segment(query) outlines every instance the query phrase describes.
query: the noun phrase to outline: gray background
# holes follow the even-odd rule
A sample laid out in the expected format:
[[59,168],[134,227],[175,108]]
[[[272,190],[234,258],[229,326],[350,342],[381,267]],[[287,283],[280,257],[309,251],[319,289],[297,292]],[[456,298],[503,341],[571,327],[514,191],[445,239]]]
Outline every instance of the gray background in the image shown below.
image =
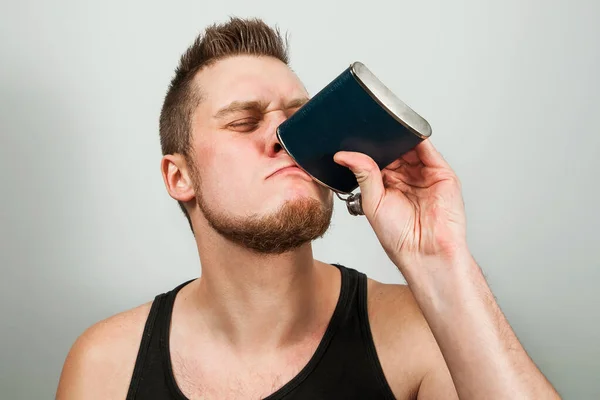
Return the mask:
[[[203,27],[232,15],[261,17],[290,33],[292,65],[313,95],[354,60],[361,60],[398,95],[432,123],[433,141],[458,173],[464,185],[470,245],[506,315],[531,356],[566,399],[600,399],[599,232],[599,131],[600,7],[598,1],[393,1],[343,2],[344,6],[322,1],[283,2],[181,1],[39,1],[2,2],[0,30],[0,177],[2,196],[0,211],[0,308],[0,398],[5,399],[53,398],[64,357],[76,337],[94,322],[139,304],[200,273],[193,237],[175,202],[166,194],[159,171],[158,113],[179,56]],[[402,282],[402,277],[387,258],[365,220],[349,216],[337,199],[332,230],[314,245],[317,258],[354,267],[384,282]]]

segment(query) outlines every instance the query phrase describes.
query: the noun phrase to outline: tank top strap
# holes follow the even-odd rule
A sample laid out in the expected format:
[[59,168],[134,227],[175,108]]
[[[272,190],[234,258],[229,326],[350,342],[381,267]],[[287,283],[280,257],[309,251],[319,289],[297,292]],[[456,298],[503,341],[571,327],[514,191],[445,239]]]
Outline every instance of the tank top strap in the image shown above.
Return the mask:
[[153,302],[147,318],[138,352],[132,377],[126,399],[129,400],[134,400],[136,396],[139,387],[147,357],[152,341],[153,335],[156,330],[156,321],[159,314],[159,310],[165,297],[164,293],[156,296]]
[[190,279],[168,292],[157,295],[154,300],[147,318],[138,352],[132,377],[126,399],[133,400],[140,396],[140,386],[147,375],[155,377],[159,377],[164,376],[164,368],[171,368],[171,362],[168,353],[168,334],[170,327],[171,317],[175,298],[177,293],[186,285],[195,279]]

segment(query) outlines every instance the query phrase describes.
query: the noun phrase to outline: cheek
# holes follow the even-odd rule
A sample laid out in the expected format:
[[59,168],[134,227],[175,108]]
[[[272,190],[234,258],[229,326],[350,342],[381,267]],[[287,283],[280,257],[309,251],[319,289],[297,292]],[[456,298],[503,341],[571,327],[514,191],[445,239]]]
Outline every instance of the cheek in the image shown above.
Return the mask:
[[252,188],[259,180],[259,161],[253,153],[251,143],[228,143],[204,149],[199,161],[203,194],[206,198],[210,197],[212,201],[218,200],[219,202],[229,204],[238,203],[246,199]]

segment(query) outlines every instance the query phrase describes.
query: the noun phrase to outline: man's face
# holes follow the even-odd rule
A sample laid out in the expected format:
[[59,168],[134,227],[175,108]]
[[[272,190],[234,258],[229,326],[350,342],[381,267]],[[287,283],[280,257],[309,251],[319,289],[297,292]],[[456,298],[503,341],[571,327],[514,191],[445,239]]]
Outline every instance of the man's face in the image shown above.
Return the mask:
[[276,127],[297,110],[308,98],[308,94],[295,74],[283,63],[271,57],[237,56],[219,61],[201,71],[195,79],[200,88],[202,100],[194,114],[192,144],[193,177],[198,205],[208,221],[218,232],[243,245],[265,253],[279,253],[296,247],[323,234],[330,223],[333,201],[331,191],[317,184],[304,172],[295,166],[291,158],[281,147],[276,138]]

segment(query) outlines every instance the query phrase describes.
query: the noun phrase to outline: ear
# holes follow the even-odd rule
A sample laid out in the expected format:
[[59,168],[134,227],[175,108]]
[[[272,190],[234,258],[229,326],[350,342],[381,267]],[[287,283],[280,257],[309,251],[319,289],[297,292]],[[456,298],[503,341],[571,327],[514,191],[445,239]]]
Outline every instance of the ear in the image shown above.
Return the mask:
[[195,193],[187,163],[184,157],[180,154],[167,154],[161,160],[161,171],[166,188],[170,196],[174,199],[185,203],[195,199]]

